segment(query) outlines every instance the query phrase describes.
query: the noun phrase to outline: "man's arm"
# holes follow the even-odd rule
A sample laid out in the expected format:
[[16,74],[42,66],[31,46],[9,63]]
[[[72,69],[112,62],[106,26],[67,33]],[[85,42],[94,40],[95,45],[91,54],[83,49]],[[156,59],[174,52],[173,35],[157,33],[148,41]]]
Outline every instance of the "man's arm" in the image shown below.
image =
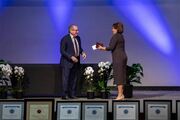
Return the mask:
[[67,58],[67,59],[71,59],[71,56],[73,55],[71,55],[67,52],[66,51],[66,47],[68,47],[67,44],[66,40],[67,42],[67,38],[63,37],[61,40],[60,45],[60,51],[61,55]]

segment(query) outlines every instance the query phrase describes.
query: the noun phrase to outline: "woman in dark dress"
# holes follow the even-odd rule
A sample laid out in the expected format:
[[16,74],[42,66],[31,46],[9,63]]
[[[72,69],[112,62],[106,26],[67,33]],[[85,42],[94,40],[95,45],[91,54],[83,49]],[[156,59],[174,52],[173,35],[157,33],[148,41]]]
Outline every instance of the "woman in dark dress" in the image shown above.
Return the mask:
[[117,95],[116,100],[120,100],[124,99],[123,90],[123,84],[125,83],[126,79],[126,70],[127,60],[127,56],[125,50],[125,43],[123,35],[122,36],[123,30],[123,24],[119,22],[112,24],[112,31],[113,35],[111,39],[108,47],[106,47],[99,45],[97,49],[107,51],[111,51],[112,53],[113,72],[114,81],[118,88],[118,97]]

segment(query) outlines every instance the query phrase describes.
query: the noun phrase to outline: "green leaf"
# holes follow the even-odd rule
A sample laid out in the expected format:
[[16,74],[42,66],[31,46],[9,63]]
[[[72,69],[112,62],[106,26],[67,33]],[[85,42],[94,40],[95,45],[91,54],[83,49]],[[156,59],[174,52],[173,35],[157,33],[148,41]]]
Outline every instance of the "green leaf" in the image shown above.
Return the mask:
[[141,64],[139,63],[136,63],[132,64],[133,65],[126,67],[128,68],[127,71],[127,79],[131,82],[133,82],[141,84],[141,78],[144,77],[143,70],[143,68]]

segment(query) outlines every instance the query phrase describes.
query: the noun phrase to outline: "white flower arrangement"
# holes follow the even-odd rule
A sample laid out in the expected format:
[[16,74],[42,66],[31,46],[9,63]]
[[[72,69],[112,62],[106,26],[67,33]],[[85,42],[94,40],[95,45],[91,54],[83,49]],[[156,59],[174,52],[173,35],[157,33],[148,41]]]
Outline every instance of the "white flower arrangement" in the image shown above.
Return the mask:
[[111,64],[108,60],[107,62],[99,62],[98,65],[99,69],[98,72],[100,76],[104,75],[104,72],[109,69],[110,69]]
[[25,77],[24,69],[22,67],[14,66],[16,67],[11,67],[10,64],[9,64],[5,61],[4,60],[0,60],[0,91],[6,91],[12,88],[12,89],[20,91],[23,91],[24,85],[24,75]]
[[90,67],[86,67],[85,70],[84,75],[86,76],[85,79],[87,80],[91,80],[92,82],[93,78],[93,75],[94,71],[92,67],[88,66]]
[[99,67],[98,71],[99,77],[98,84],[98,88],[102,91],[108,91],[109,89],[107,87],[107,82],[109,78],[111,68],[112,68],[111,64],[108,60],[107,62],[99,62],[98,65],[98,69]]
[[14,67],[14,71],[15,79],[16,77],[18,81],[23,79],[24,75],[24,69],[21,67],[16,66]]
[[109,68],[111,64],[108,60],[107,62],[99,62],[98,65],[99,68],[104,68],[109,69]]
[[88,84],[88,87],[86,87],[87,91],[91,91],[91,92],[95,90],[94,86],[93,85],[93,78],[94,74],[93,76],[94,72],[93,68],[89,66],[90,67],[86,67],[84,73],[85,79]]
[[0,66],[1,78],[3,76],[9,78],[12,73],[12,69],[10,65],[8,64],[0,64]]
[[1,90],[0,91],[7,91],[8,90],[8,86],[9,87],[12,85],[11,80],[10,78],[13,73],[12,71],[12,67],[8,64],[5,62],[1,60],[0,67],[0,86]]

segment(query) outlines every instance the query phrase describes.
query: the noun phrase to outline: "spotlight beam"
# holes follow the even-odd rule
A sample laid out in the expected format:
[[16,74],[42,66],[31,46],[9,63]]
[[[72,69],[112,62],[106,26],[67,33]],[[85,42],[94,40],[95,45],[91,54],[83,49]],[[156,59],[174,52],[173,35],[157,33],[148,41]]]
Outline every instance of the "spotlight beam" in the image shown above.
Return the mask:
[[122,5],[121,4],[118,0],[115,0],[115,5],[121,14],[122,13],[127,18],[144,37],[144,38],[148,40],[161,51],[166,54],[170,54],[171,53],[173,48],[172,43],[172,38],[166,24],[160,16],[160,15],[157,10],[153,4],[148,2],[148,3],[143,4],[143,2],[139,1],[129,1]]
[[70,12],[72,8],[72,0],[49,0],[49,6],[52,17],[55,23],[56,28],[57,26],[58,31],[60,31],[65,30],[63,29],[67,26],[66,25],[68,22],[70,16]]

